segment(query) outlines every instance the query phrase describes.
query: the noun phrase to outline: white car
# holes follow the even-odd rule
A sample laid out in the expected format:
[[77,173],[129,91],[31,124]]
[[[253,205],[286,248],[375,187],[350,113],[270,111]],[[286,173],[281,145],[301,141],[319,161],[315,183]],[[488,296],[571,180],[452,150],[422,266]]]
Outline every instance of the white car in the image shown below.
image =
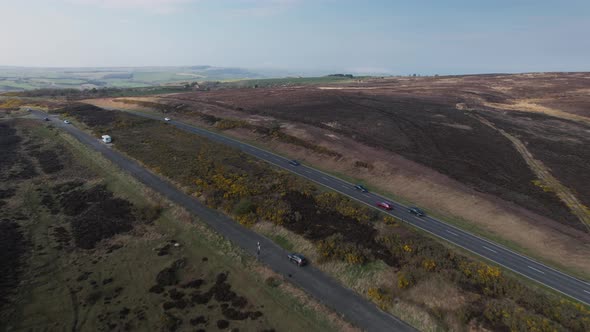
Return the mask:
[[65,125],[66,124],[70,124],[70,121],[68,120],[64,120]]
[[171,121],[172,120],[168,117],[166,117],[163,119],[167,122]]

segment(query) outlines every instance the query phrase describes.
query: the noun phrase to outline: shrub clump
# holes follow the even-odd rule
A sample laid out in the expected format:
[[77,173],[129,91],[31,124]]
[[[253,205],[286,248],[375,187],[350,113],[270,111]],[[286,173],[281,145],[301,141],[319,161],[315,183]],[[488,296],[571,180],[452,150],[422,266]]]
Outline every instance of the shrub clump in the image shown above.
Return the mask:
[[342,234],[338,233],[317,242],[316,244],[316,248],[322,260],[326,261],[329,260],[341,260],[350,264],[361,265],[373,259],[370,250],[357,244],[345,242]]

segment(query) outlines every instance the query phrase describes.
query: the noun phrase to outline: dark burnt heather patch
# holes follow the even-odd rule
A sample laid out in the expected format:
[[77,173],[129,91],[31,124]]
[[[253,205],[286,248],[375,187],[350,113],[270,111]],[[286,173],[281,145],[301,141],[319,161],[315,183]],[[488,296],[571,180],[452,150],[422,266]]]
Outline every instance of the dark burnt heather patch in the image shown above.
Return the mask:
[[30,155],[37,159],[40,166],[44,173],[48,174],[52,174],[58,172],[64,168],[63,164],[62,164],[58,155],[55,151],[51,150],[47,150],[41,151],[37,149],[30,151]]
[[[62,211],[68,216],[72,217],[70,221],[72,236],[77,247],[85,249],[93,249],[99,241],[109,238],[117,234],[127,232],[132,229],[135,218],[133,205],[126,200],[114,197],[112,192],[108,191],[104,185],[99,185],[86,189],[81,187],[82,183],[78,181],[71,181],[56,186],[52,188],[52,192],[56,196]],[[53,205],[49,205],[53,209]]]
[[34,165],[30,159],[26,157],[21,155],[18,159],[17,165],[18,163],[17,169],[9,176],[15,180],[26,180],[31,179],[39,175]]
[[156,282],[158,286],[162,287],[176,285],[179,281],[177,271],[184,267],[186,263],[186,259],[179,259],[174,262],[168,267],[160,271],[156,277]]
[[57,249],[63,249],[64,247],[68,247],[70,246],[71,238],[70,232],[65,228],[61,226],[59,226],[52,229],[52,236],[54,237],[54,241],[58,244]]
[[0,179],[4,181],[7,179],[7,171],[11,169],[17,161],[19,148],[22,140],[17,134],[17,130],[5,122],[0,122]]
[[358,246],[360,251],[369,250],[374,258],[381,259],[389,265],[393,266],[397,266],[397,262],[389,253],[386,248],[376,241],[377,233],[376,229],[367,221],[361,222],[350,217],[345,216],[335,211],[330,210],[326,210],[319,206],[314,197],[297,191],[289,191],[283,198],[291,207],[292,211],[283,224],[284,227],[313,241],[318,241],[323,240],[332,236],[342,236],[344,242]]
[[5,204],[6,206],[6,200],[12,197],[16,192],[17,191],[13,188],[8,188],[6,189],[0,189],[0,208],[2,208]]
[[11,180],[24,180],[36,177],[38,173],[32,162],[22,149],[22,147],[27,144],[19,135],[17,130],[8,122],[2,122],[0,125],[0,180],[4,182]]
[[93,204],[85,211],[71,220],[71,226],[75,242],[78,247],[85,249],[93,249],[99,241],[109,238],[117,234],[130,231],[133,227],[134,216],[132,212],[132,206],[128,201],[117,198],[109,198],[109,199]]
[[73,103],[61,109],[56,111],[56,113],[67,115],[72,115],[78,118],[86,124],[91,127],[95,127],[106,126],[111,125],[117,118],[117,113],[113,111],[108,111],[95,106],[90,105],[86,104],[81,104]]
[[9,188],[5,189],[0,189],[0,199],[7,199],[13,197],[16,192],[17,191],[13,188]]
[[[21,228],[16,222],[8,219],[0,220],[0,308],[10,303],[9,297],[19,284],[19,280],[22,269],[22,259],[27,249],[27,244],[23,236]],[[0,327],[3,325],[0,322]]]
[[112,198],[112,193],[107,190],[105,186],[99,185],[88,189],[84,189],[82,188],[62,193],[59,197],[60,203],[65,214],[70,216],[74,216],[78,215],[87,209],[91,204],[102,202]]

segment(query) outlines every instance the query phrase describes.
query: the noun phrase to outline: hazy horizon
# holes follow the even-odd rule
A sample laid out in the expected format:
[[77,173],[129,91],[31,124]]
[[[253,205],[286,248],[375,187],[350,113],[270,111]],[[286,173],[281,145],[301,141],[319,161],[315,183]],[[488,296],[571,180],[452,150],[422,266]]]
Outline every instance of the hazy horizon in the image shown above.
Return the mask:
[[0,26],[4,34],[4,52],[0,52],[0,66],[13,67],[57,68],[86,67],[178,67],[203,65],[289,72],[294,74],[343,72],[405,75],[414,73],[428,75],[577,71],[590,71],[590,42],[586,35],[590,28],[590,2],[573,0],[557,5],[550,1],[497,1],[492,4],[474,3],[470,1],[421,1],[405,4],[382,1],[361,2],[349,0],[126,0],[8,0],[0,4],[0,11],[4,14]]

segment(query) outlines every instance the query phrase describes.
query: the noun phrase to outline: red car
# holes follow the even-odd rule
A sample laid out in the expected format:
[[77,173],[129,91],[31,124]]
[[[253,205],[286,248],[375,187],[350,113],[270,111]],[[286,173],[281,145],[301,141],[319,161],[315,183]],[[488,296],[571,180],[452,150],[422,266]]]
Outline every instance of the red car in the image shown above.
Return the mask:
[[386,210],[393,210],[393,208],[392,204],[385,202],[379,202],[375,204],[377,205],[375,206],[382,208]]

